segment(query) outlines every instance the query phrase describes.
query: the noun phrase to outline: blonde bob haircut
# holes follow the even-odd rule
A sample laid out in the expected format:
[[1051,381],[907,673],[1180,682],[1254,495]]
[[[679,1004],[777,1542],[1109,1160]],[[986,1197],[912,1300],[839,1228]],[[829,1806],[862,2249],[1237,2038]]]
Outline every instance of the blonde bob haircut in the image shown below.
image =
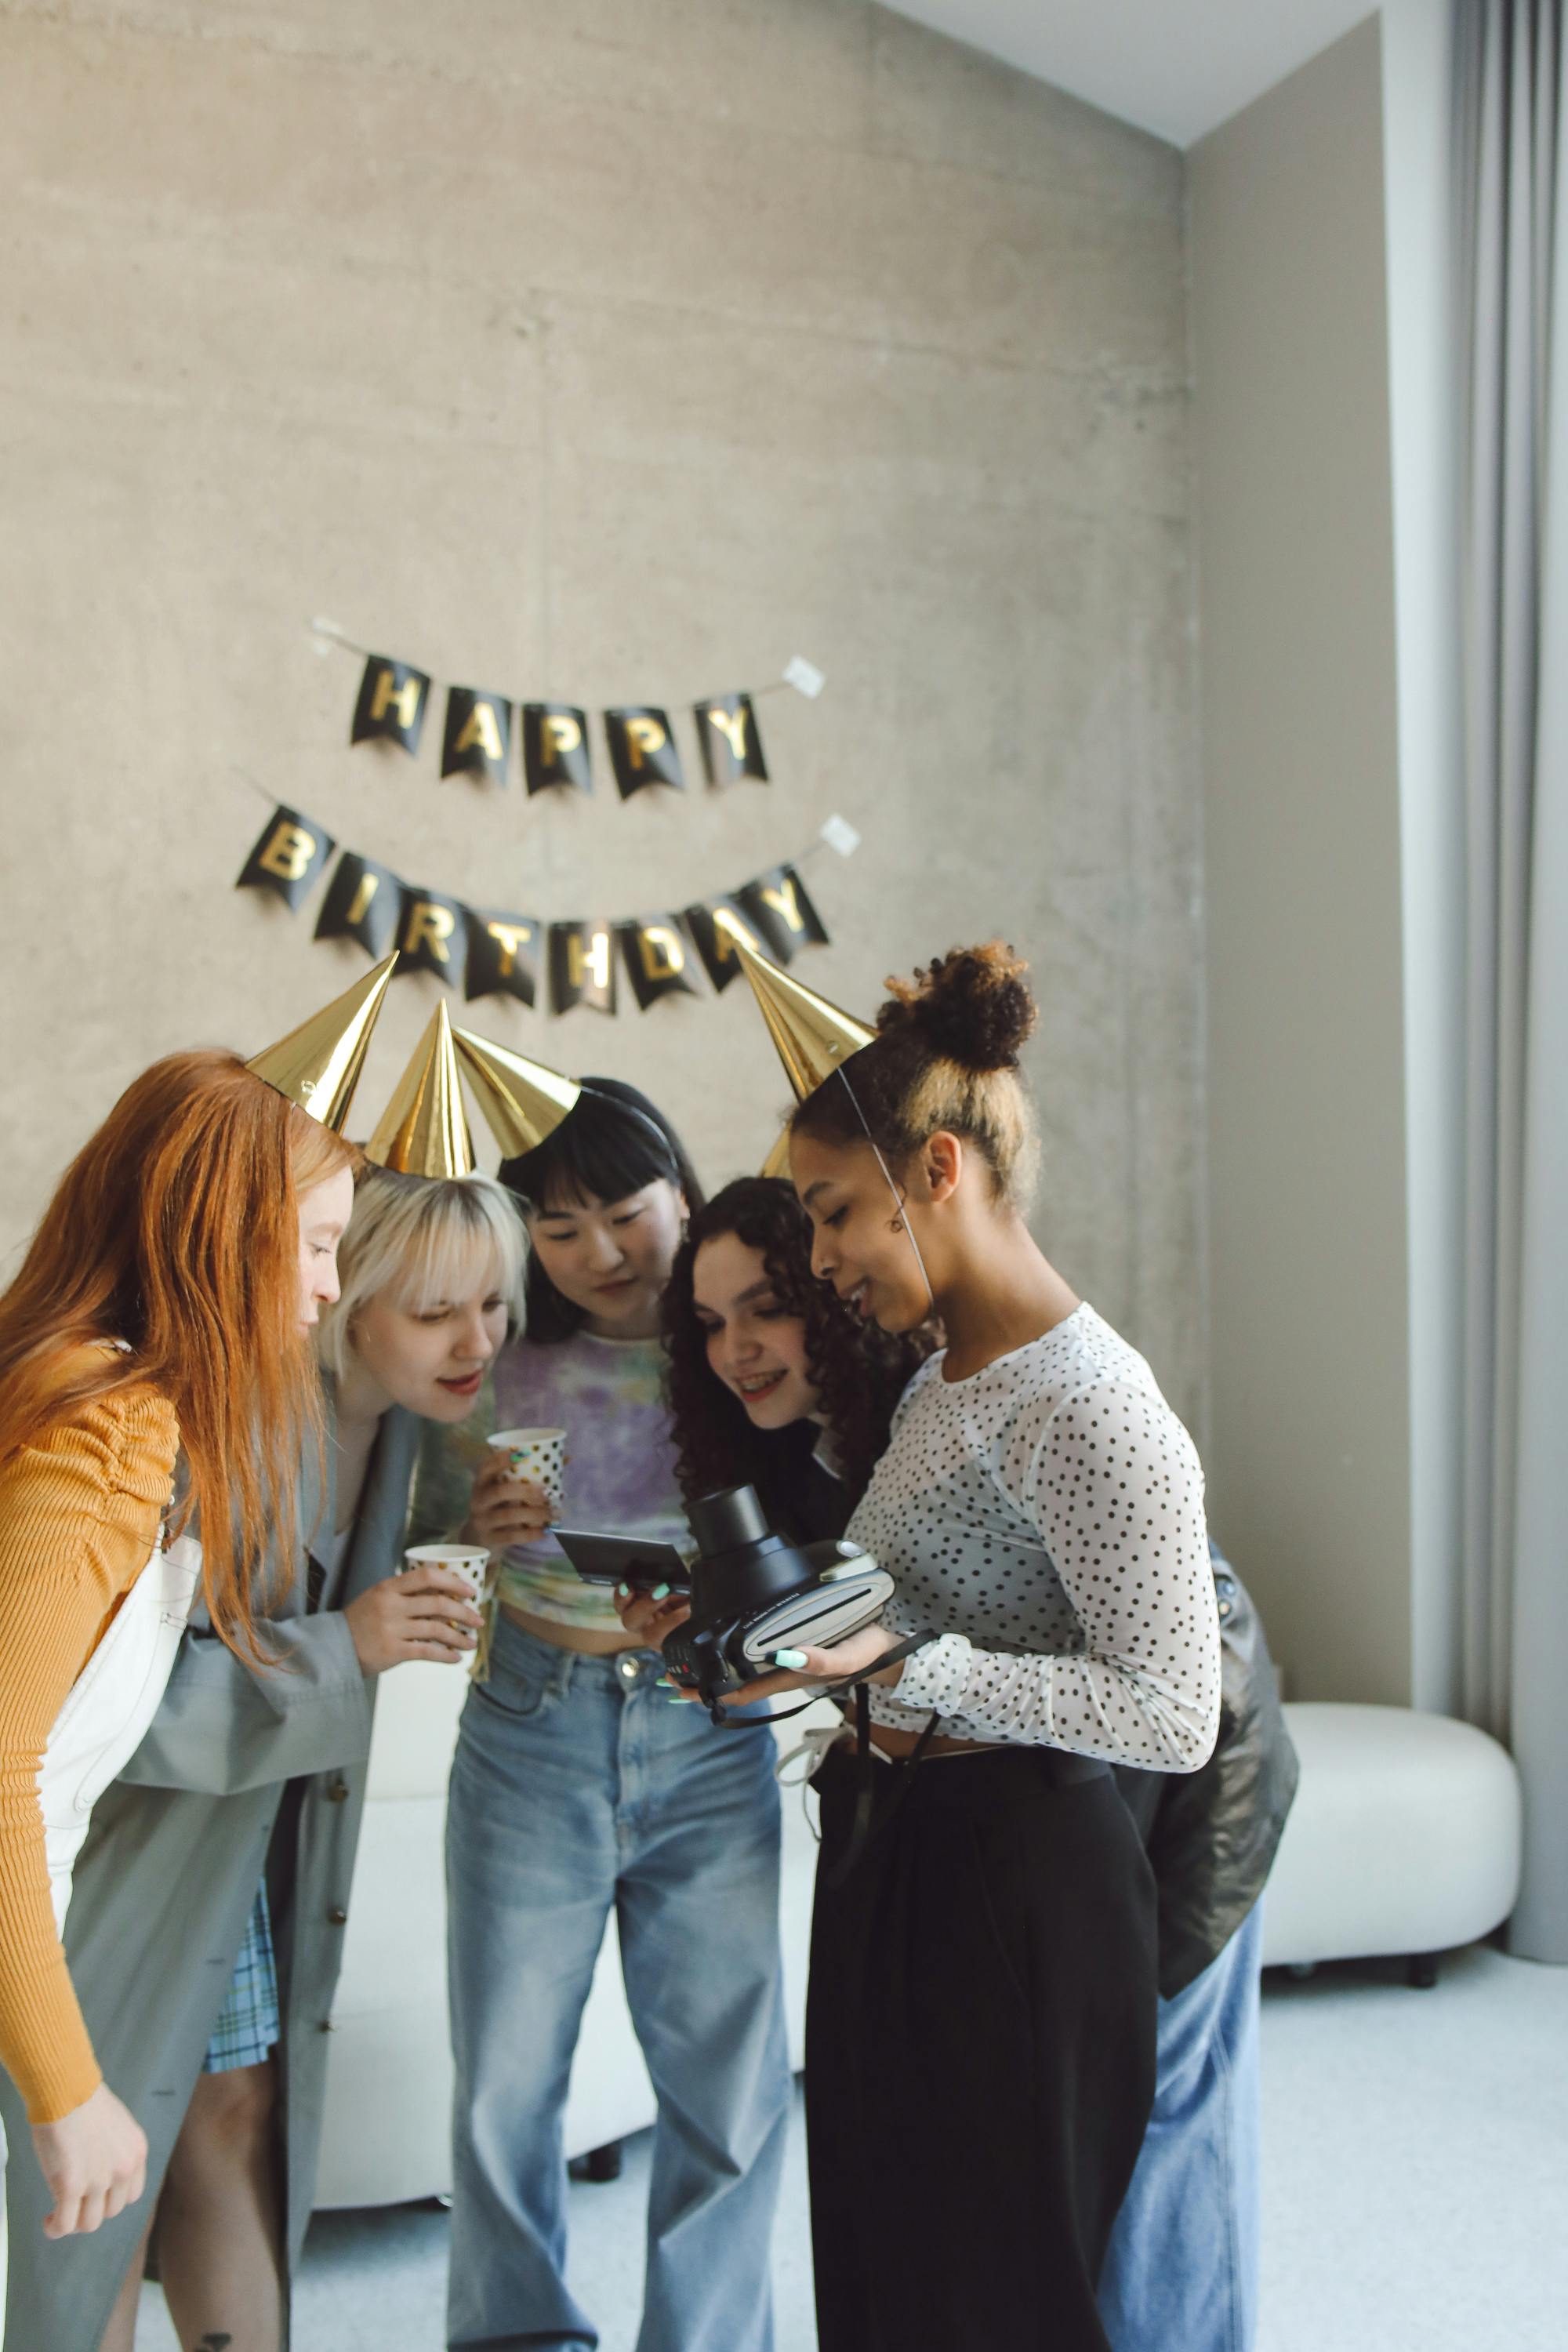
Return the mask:
[[397,1309],[420,1315],[479,1292],[503,1297],[513,1327],[523,1320],[523,1279],[527,1249],[525,1229],[513,1197],[496,1179],[479,1172],[448,1180],[400,1174],[369,1163],[358,1182],[353,1215],[339,1249],[340,1298],[321,1315],[317,1343],[321,1362],[341,1380],[348,1370],[356,1316],[371,1299],[387,1292]]

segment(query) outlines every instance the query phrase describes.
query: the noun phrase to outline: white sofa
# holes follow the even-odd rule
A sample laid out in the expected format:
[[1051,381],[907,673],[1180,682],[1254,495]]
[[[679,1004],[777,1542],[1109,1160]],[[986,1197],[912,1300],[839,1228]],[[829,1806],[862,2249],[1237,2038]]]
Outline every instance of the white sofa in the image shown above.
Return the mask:
[[[446,2194],[450,2189],[448,2124],[452,2074],[447,2034],[443,1843],[447,1772],[468,1677],[454,1668],[413,1663],[386,1675],[379,1691],[364,1816],[331,2041],[317,2203],[323,2208],[395,2203]],[[591,1991],[571,2081],[565,2125],[567,2156],[583,2154],[645,2127],[654,2117],[654,2096],[620,1988],[618,1948],[612,1916]],[[781,1923],[792,2064],[802,2063],[805,1992],[816,1845],[802,1791],[784,1792]],[[796,1746],[803,1727],[833,1715],[825,1706],[777,1728],[781,1748]]]
[[[1301,1784],[1268,1891],[1265,1960],[1300,1965],[1374,1954],[1428,1955],[1479,1937],[1508,1916],[1517,1894],[1521,1844],[1521,1797],[1513,1762],[1494,1741],[1458,1722],[1395,1708],[1300,1703],[1285,1710],[1301,1758]],[[410,2201],[448,2191],[450,2070],[446,2022],[442,1846],[447,1769],[467,1677],[439,1664],[409,1664],[386,1676],[379,1694],[366,1807],[331,2045],[318,2201],[323,2208]],[[613,1919],[593,1986],[571,2082],[565,2126],[567,2155],[580,2155],[644,2127],[654,2116],[654,2098],[621,1992]],[[816,1840],[800,1790],[785,1791],[782,1924],[793,2064],[799,2067]],[[780,1728],[781,1744],[795,1745],[801,1727],[826,1707]]]

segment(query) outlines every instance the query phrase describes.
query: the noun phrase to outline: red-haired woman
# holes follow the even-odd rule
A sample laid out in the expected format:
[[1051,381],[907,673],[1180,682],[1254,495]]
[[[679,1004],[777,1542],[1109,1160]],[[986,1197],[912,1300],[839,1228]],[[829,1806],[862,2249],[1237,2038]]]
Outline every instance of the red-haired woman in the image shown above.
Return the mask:
[[353,1148],[226,1051],[169,1055],[135,1080],[67,1171],[0,1306],[0,2063],[18,2089],[54,2205],[44,2225],[54,2239],[93,2229],[141,2195],[146,2145],[141,2126],[101,2078],[68,1974],[59,1933],[92,1803],[140,1740],[166,1680],[198,1579],[214,1624],[237,1650],[255,1654],[253,1571],[270,1528],[289,1516],[300,1455],[320,1408],[306,1331],[337,1291],[335,1253],[353,1205]]

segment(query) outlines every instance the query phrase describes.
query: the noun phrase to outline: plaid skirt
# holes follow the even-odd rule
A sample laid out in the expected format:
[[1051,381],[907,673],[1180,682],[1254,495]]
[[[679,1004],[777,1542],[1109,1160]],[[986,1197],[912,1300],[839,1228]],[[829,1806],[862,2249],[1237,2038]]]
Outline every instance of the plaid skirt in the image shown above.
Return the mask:
[[265,1885],[259,1889],[224,2003],[216,2021],[203,2065],[203,2072],[212,2074],[263,2063],[280,2038],[277,1978]]

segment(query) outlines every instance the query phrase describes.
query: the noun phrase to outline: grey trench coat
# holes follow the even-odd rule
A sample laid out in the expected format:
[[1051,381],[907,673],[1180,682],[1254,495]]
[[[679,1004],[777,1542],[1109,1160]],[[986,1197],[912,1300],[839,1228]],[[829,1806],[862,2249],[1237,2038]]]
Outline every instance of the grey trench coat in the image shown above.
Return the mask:
[[[13,2086],[0,2074],[0,2107],[13,2151],[9,2168],[10,2271],[5,2342],[18,2352],[95,2352],[165,2171],[265,1872],[272,1898],[282,2026],[279,2073],[288,2273],[292,2277],[311,2211],[328,2049],[326,2034],[339,1969],[363,1803],[375,1685],[362,1674],[342,1607],[397,1568],[420,1422],[395,1407],[383,1419],[352,1536],[317,1612],[308,1615],[306,1555],[269,1618],[268,1644],[286,1663],[261,1674],[242,1665],[197,1612],[147,1739],[97,1807],[76,1872],[64,1939],[70,1972],[104,2077],[142,2125],[149,2139],[148,2189],[137,2205],[91,2235],[48,2242],[41,2231],[48,2202]],[[298,1504],[300,1528],[334,1525],[329,1383],[326,1496],[321,1497],[313,1448]]]

